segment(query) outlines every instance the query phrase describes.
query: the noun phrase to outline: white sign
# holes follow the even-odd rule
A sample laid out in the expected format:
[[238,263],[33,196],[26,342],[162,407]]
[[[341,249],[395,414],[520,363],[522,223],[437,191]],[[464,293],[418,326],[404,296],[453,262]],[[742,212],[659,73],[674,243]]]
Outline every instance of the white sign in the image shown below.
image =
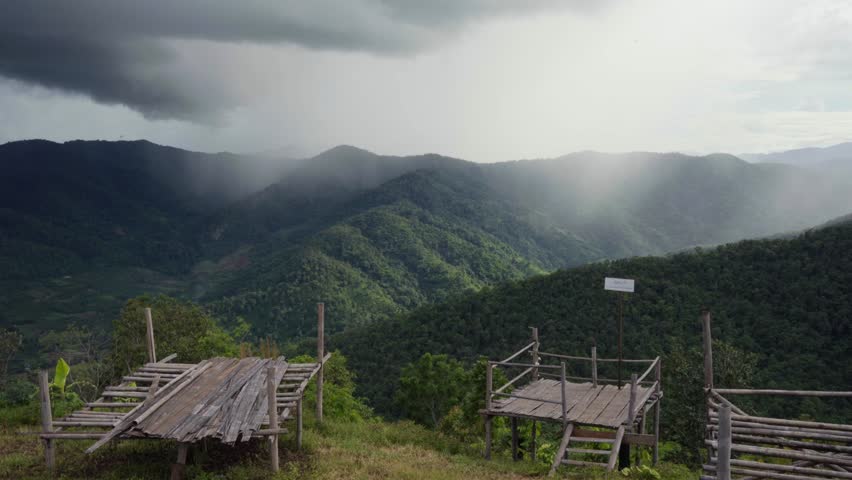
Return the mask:
[[635,281],[632,279],[628,279],[614,278],[606,277],[604,286],[605,290],[633,293],[635,286]]

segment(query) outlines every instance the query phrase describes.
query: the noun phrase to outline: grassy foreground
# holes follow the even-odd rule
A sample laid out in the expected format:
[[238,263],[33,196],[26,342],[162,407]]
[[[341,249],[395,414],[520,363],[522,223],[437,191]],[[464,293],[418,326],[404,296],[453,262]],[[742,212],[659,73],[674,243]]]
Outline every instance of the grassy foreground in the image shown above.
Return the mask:
[[[516,462],[499,455],[492,461],[481,460],[476,449],[437,433],[408,422],[391,423],[379,421],[360,423],[343,423],[332,420],[320,427],[306,425],[303,451],[295,452],[292,435],[281,435],[281,471],[276,475],[270,474],[265,442],[256,441],[233,448],[210,443],[206,451],[201,444],[191,449],[186,478],[234,480],[267,479],[512,479],[544,477],[548,471],[545,463]],[[170,467],[176,456],[175,443],[157,441],[123,441],[113,446],[106,446],[90,456],[82,452],[92,441],[59,441],[57,455],[58,479],[168,479]],[[0,432],[0,479],[50,479],[45,468],[42,449],[38,437],[5,430]],[[557,478],[582,479],[626,478],[617,472],[611,473],[589,469],[576,469],[570,473],[563,467]],[[680,465],[664,464],[657,468],[663,479],[697,478],[697,474]]]

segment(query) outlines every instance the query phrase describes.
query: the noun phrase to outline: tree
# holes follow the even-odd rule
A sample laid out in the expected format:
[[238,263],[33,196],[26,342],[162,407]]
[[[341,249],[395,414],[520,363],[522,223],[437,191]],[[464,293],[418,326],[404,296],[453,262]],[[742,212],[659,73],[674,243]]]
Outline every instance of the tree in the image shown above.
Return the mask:
[[146,339],[146,323],[144,317],[144,308],[149,307],[152,312],[157,354],[162,357],[176,352],[179,362],[196,362],[216,356],[238,356],[239,348],[232,334],[222,329],[209,314],[196,304],[161,295],[154,297],[145,295],[129,300],[122,310],[120,316],[114,321],[112,363],[115,373],[128,372],[147,361]]
[[[706,410],[703,385],[703,377],[697,373],[702,372],[703,354],[699,348],[686,349],[680,342],[675,342],[671,352],[664,361],[665,408],[662,410],[666,420],[665,438],[676,442],[684,447],[683,456],[670,459],[681,463],[697,464],[700,460],[706,417]],[[714,377],[718,385],[732,388],[751,387],[759,356],[755,354],[741,350],[725,342],[714,340],[713,349]]]
[[11,360],[21,347],[22,341],[22,336],[19,332],[12,330],[0,331],[0,383],[4,383],[8,371],[8,367]]
[[406,417],[410,418],[421,424],[437,427],[442,419],[452,407],[460,402],[464,395],[467,376],[461,363],[445,355],[433,355],[426,352],[419,360],[406,366],[402,371],[399,390],[395,401]]

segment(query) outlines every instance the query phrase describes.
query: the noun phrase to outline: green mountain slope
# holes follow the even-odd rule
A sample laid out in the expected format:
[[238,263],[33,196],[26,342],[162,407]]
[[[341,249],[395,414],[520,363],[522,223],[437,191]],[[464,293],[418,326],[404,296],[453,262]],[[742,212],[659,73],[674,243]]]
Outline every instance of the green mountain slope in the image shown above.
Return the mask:
[[200,258],[199,241],[195,232],[205,216],[227,204],[274,181],[262,178],[284,172],[285,163],[263,162],[228,154],[209,155],[160,146],[145,141],[127,142],[69,142],[62,144],[44,141],[23,141],[0,145],[0,264],[5,279],[35,279],[75,272],[98,266],[140,266],[170,273],[184,272]]
[[643,153],[615,155],[584,152],[554,159],[478,164],[432,154],[407,157],[382,156],[344,145],[303,161],[278,163],[228,154],[206,155],[140,142],[29,142],[0,145],[0,265],[3,269],[0,323],[26,326],[35,334],[70,321],[106,326],[124,298],[153,290],[200,300],[227,320],[242,315],[254,325],[254,333],[288,341],[312,334],[315,302],[326,301],[332,330],[384,321],[429,302],[442,302],[465,291],[603,259],[660,253],[803,228],[836,217],[851,202],[852,188],[842,189],[818,174],[783,165],[753,165],[727,155],[695,156]]
[[448,295],[534,274],[602,259],[645,254],[659,254],[700,244],[715,244],[813,225],[815,219],[829,218],[851,193],[832,191],[822,177],[787,166],[753,165],[727,155],[693,157],[677,154],[576,154],[557,159],[481,165],[433,155],[400,158],[379,156],[350,147],[339,147],[308,161],[281,182],[217,215],[207,228],[218,235],[204,241],[210,253],[244,248],[242,267],[211,275],[205,282],[204,299],[225,316],[245,315],[260,332],[285,339],[309,334],[315,301],[325,301],[336,314],[335,330],[383,319],[425,303],[445,300]]
[[[601,357],[616,357],[615,294],[602,290],[605,275],[637,279],[636,293],[629,297],[625,322],[625,356],[633,359],[668,354],[676,345],[699,346],[702,338],[698,315],[705,306],[713,311],[715,336],[743,350],[759,354],[756,384],[768,388],[829,389],[845,390],[852,382],[849,360],[852,356],[852,223],[846,222],[803,233],[794,239],[745,241],[707,250],[700,250],[668,256],[601,262],[465,294],[442,304],[425,306],[389,322],[352,329],[337,337],[334,342],[348,357],[359,378],[361,391],[380,411],[393,412],[392,399],[401,367],[426,352],[446,353],[469,361],[482,354],[497,359],[521,347],[529,337],[529,327],[540,326],[544,350],[582,355],[595,341]],[[810,414],[823,413],[831,406],[817,402],[809,404]]]

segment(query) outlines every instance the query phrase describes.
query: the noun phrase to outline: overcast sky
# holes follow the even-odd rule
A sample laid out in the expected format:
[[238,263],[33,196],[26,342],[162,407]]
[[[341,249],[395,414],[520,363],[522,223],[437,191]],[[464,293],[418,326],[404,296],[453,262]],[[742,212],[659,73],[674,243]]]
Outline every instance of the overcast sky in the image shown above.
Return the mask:
[[143,139],[196,150],[248,152],[284,148],[307,154],[342,143],[386,154],[440,153],[478,161],[547,157],[585,149],[609,151],[760,152],[852,141],[852,3],[845,1],[734,0],[730,1],[502,0],[179,0],[30,0],[5,4],[0,19],[0,142],[26,138],[71,139]]

